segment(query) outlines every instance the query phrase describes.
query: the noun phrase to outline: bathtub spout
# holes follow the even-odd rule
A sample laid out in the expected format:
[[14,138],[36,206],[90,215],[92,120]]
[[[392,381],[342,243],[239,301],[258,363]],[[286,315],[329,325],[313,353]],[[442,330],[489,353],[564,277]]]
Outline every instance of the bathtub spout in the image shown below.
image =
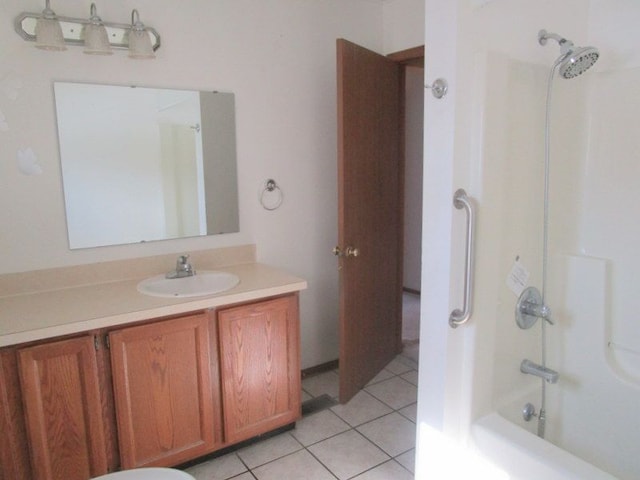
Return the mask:
[[525,358],[521,363],[520,370],[522,373],[534,375],[542,378],[549,383],[555,384],[558,380],[559,376],[558,372],[543,366],[535,363]]

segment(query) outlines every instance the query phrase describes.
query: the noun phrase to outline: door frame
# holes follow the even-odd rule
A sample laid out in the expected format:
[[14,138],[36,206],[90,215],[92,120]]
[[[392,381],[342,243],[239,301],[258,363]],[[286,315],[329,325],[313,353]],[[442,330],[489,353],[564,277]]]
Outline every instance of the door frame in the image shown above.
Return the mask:
[[398,270],[398,283],[401,289],[398,296],[397,313],[397,317],[399,324],[396,329],[397,333],[397,350],[399,354],[403,351],[402,334],[402,314],[403,304],[402,300],[403,278],[404,241],[405,222],[404,217],[405,183],[406,148],[406,68],[410,66],[419,67],[424,69],[424,57],[425,47],[423,45],[399,51],[388,54],[387,57],[400,65],[400,91],[398,92],[400,109],[399,163],[400,169],[400,210],[398,214],[401,220],[398,234],[399,238],[400,252],[400,260]]

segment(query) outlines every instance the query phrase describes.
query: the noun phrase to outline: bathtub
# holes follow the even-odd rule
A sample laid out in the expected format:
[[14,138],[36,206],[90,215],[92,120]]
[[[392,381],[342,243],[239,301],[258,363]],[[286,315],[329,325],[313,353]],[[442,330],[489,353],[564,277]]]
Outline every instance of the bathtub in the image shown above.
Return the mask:
[[618,353],[609,346],[614,327],[608,311],[608,281],[610,265],[607,259],[565,254],[554,256],[550,272],[559,285],[552,285],[550,296],[556,324],[548,329],[547,345],[548,365],[561,373],[558,383],[546,387],[547,411],[545,441],[536,436],[537,420],[524,421],[521,413],[524,405],[530,401],[538,410],[541,396],[539,379],[520,373],[519,364],[523,358],[537,358],[539,337],[529,339],[536,332],[531,330],[522,331],[513,326],[511,319],[500,324],[501,342],[495,344],[493,365],[495,372],[493,397],[487,408],[471,426],[470,431],[474,446],[481,454],[503,469],[514,479],[565,479],[588,480],[613,479],[634,480],[640,478],[640,459],[637,454],[640,443],[640,416],[635,413],[640,400],[640,386],[637,373],[626,368],[614,355]]
[[581,459],[542,439],[507,420],[498,413],[491,413],[474,422],[471,429],[471,435],[473,446],[479,454],[506,473],[511,480],[616,480],[616,478]]

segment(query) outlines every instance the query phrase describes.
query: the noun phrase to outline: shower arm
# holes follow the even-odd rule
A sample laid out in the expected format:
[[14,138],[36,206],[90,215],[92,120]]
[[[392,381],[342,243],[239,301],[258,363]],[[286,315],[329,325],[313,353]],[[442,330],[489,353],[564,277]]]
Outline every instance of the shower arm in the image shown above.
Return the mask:
[[553,39],[557,41],[561,45],[568,43],[573,45],[573,43],[560,35],[555,33],[544,30],[540,30],[538,34],[538,38],[539,44],[543,46],[547,44],[548,39]]
[[555,33],[544,30],[539,30],[538,37],[539,44],[543,46],[546,45],[549,39],[553,39],[560,45],[561,49],[561,56],[566,54],[574,45],[573,42]]

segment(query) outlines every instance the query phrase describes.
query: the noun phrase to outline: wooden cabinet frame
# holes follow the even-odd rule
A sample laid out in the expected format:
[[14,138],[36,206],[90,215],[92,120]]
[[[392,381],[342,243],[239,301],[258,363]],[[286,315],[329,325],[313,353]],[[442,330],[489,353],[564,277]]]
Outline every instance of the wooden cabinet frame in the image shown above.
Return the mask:
[[147,466],[171,466],[183,463],[294,422],[300,417],[301,403],[298,293],[293,293],[209,311],[193,313],[67,337],[0,349],[0,480],[83,480],[116,470]]

